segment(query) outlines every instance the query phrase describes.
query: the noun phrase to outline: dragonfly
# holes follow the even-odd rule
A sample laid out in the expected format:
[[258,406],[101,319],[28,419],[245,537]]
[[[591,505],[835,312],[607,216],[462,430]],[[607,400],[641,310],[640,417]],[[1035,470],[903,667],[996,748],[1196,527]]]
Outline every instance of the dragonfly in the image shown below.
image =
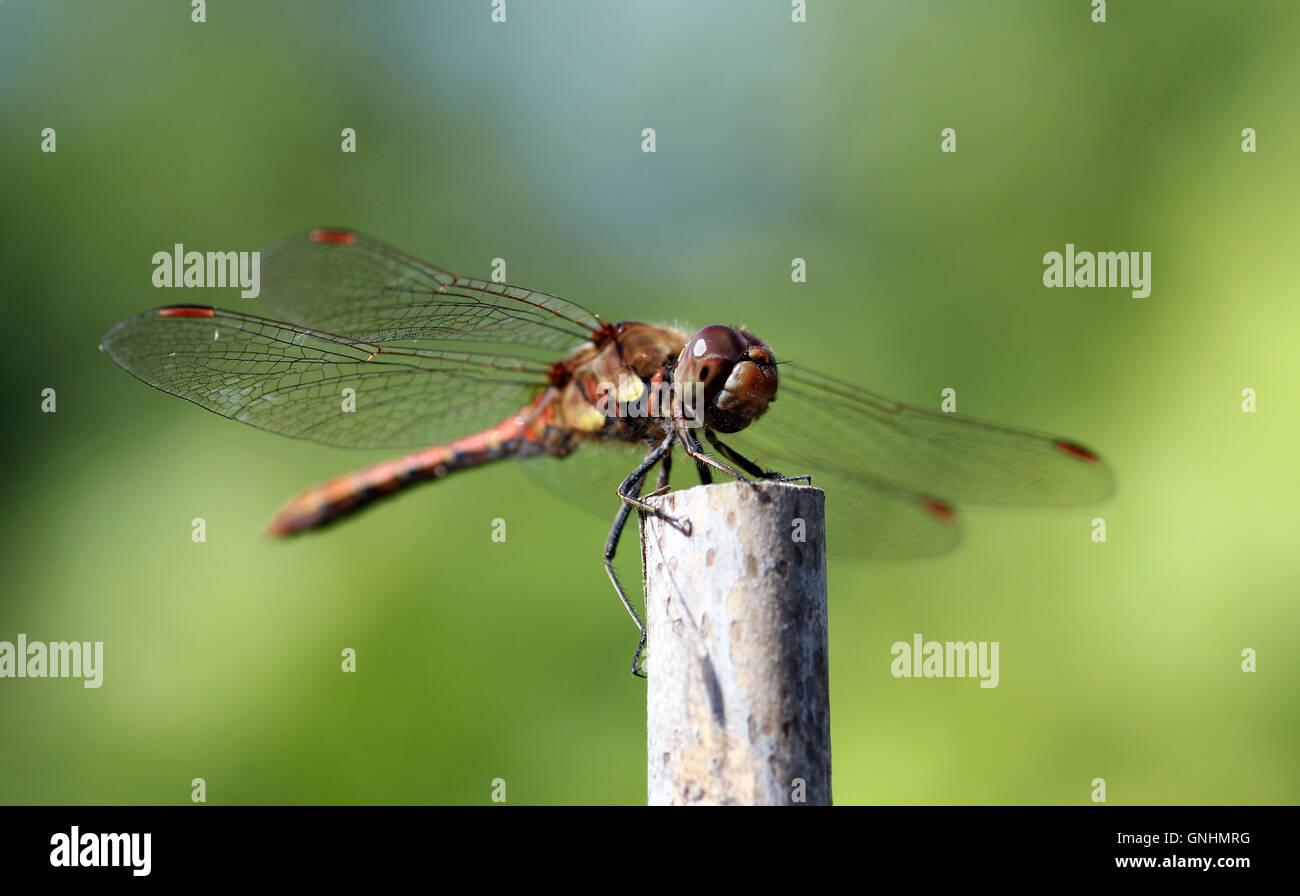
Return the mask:
[[[610,322],[575,302],[534,290],[454,274],[348,228],[317,227],[283,239],[261,252],[261,299],[273,318],[195,304],[166,306],[126,319],[107,332],[100,347],[118,365],[147,384],[225,417],[280,434],[340,447],[400,449],[407,453],[310,487],[283,507],[268,524],[271,535],[285,537],[326,527],[416,484],[509,458],[548,460],[524,465],[566,498],[603,500],[616,513],[603,552],[603,567],[640,635],[631,670],[640,677],[647,630],[614,568],[617,547],[631,513],[655,514],[690,534],[690,520],[669,518],[646,499],[669,490],[674,456],[680,450],[688,484],[710,484],[716,474],[746,482],[816,480],[827,492],[828,549],[868,559],[941,555],[957,544],[955,505],[1076,505],[1104,500],[1113,490],[1113,475],[1099,454],[1072,440],[912,407],[788,360],[779,363],[768,344],[743,328],[713,324],[697,332],[637,321]],[[775,469],[807,471],[785,477]],[[656,488],[644,492],[652,471]]]

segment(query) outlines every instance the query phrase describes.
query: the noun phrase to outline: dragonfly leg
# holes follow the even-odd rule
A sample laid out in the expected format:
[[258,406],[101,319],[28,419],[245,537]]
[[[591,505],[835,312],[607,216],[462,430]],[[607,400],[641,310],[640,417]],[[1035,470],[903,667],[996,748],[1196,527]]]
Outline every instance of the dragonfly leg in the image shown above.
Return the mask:
[[712,472],[711,468],[702,461],[696,460],[695,462],[698,474],[701,484],[706,485],[712,484],[713,480]]
[[[640,511],[652,514],[668,523],[687,535],[692,534],[690,521],[670,516],[646,501],[639,496],[641,483],[648,472],[656,463],[660,463],[671,451],[674,436],[670,434],[664,441],[650,451],[643,462],[624,481],[617,490],[618,497],[627,505],[636,508]],[[666,483],[666,478],[661,472],[661,482]]]
[[708,440],[719,452],[723,456],[752,476],[763,478],[767,475],[757,464],[742,455],[721,441],[713,430],[706,430],[705,435]]
[[739,469],[706,454],[692,431],[684,426],[679,426],[678,431],[679,438],[685,451],[695,462],[700,470],[702,483],[707,484],[711,483],[711,475],[706,478],[706,470],[705,465],[726,473],[739,481],[748,482],[753,482],[746,474]]
[[690,531],[689,521],[672,518],[640,499],[639,495],[646,476],[655,463],[661,463],[656,494],[667,490],[671,465],[672,433],[663,442],[651,450],[643,462],[619,487],[618,493],[622,503],[607,539],[604,554],[605,569],[624,607],[638,628],[640,638],[632,660],[632,673],[638,677],[646,677],[639,665],[647,638],[646,628],[627,595],[613,566],[613,560],[626,523],[633,508],[658,515],[688,535]]
[[713,430],[706,430],[706,438],[723,456],[751,475],[760,478],[783,482],[791,482],[802,481],[811,485],[811,475],[786,476],[775,472],[765,472],[755,463],[721,441]]
[[[644,678],[645,674],[640,668],[640,662],[647,638],[646,628],[636,610],[627,596],[623,587],[613,566],[613,559],[624,528],[633,506],[628,503],[622,503],[608,536],[604,553],[604,563],[605,569],[624,607],[639,630],[639,641],[632,660],[632,675]],[[640,490],[640,480],[635,487]]]
[[672,451],[668,450],[664,455],[661,461],[655,490],[645,497],[657,497],[667,493],[670,489],[670,482],[672,455]]

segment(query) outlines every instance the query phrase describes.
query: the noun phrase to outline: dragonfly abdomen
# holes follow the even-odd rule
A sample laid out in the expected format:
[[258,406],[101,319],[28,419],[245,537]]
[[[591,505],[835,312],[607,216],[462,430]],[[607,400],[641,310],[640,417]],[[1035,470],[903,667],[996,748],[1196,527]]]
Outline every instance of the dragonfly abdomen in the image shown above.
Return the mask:
[[543,446],[529,433],[522,416],[515,416],[481,432],[380,463],[334,478],[305,491],[281,510],[268,526],[269,534],[282,537],[326,526],[408,486],[441,478],[451,473],[507,458],[520,458],[543,453]]

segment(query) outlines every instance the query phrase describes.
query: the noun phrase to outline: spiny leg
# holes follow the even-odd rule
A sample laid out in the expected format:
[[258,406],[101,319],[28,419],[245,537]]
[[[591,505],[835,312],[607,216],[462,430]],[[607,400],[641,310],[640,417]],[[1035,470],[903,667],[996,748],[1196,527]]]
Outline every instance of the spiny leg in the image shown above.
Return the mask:
[[[604,563],[605,569],[623,605],[639,630],[639,641],[632,660],[632,672],[635,676],[645,678],[644,674],[639,668],[640,659],[647,639],[646,628],[638,613],[628,598],[613,566],[613,561],[619,541],[633,505],[626,503],[621,504],[607,539],[604,554]],[[640,480],[635,487],[640,490]]]
[[[639,494],[641,483],[649,470],[672,451],[674,435],[670,433],[661,443],[649,452],[645,459],[624,481],[617,490],[618,497],[627,505],[635,507],[641,511],[652,514],[678,529],[686,535],[691,535],[691,522],[670,516],[641,498]],[[661,479],[666,480],[661,473]]]
[[710,467],[703,462],[697,459],[695,463],[697,471],[701,484],[706,485],[712,484],[713,480],[712,471]]
[[671,447],[665,453],[661,461],[655,491],[646,497],[656,497],[666,493],[669,489],[670,485],[671,467],[673,453]]
[[737,452],[722,442],[713,430],[706,430],[705,434],[707,439],[719,452],[723,456],[752,476],[762,478],[766,476],[765,472],[755,463]]
[[632,661],[632,673],[638,677],[646,677],[639,667],[647,636],[646,628],[628,597],[613,567],[613,560],[626,523],[633,507],[657,514],[690,535],[689,521],[679,521],[662,513],[638,498],[646,475],[655,463],[663,463],[659,475],[659,490],[667,490],[673,437],[671,433],[665,440],[649,452],[646,458],[620,486],[618,492],[622,503],[607,539],[604,555],[604,567],[624,607],[636,625],[640,636]]
[[742,471],[705,453],[698,440],[690,429],[684,425],[678,425],[677,432],[679,439],[685,451],[696,463],[700,471],[702,480],[708,485],[712,478],[705,479],[705,465],[726,473],[739,481],[752,483],[751,479]]
[[776,481],[787,482],[804,481],[811,485],[811,475],[792,476],[788,477],[778,473],[763,471],[761,467],[721,441],[713,430],[706,430],[706,438],[723,456],[752,476]]

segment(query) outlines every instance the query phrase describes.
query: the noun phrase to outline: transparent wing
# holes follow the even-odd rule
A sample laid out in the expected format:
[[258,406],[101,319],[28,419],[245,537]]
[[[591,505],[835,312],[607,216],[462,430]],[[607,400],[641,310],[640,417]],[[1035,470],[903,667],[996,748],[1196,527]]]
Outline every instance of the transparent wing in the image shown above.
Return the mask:
[[789,474],[811,473],[814,484],[825,486],[832,533],[852,533],[845,546],[865,556],[896,557],[942,553],[956,542],[951,502],[990,505],[1068,505],[1101,501],[1113,491],[1113,475],[1097,455],[1070,440],[909,407],[843,381],[790,364],[784,364],[776,402],[758,422],[724,441],[765,467]]
[[388,342],[411,339],[499,343],[565,351],[589,338],[603,323],[595,313],[559,297],[513,286],[458,276],[354,231],[340,228],[315,228],[280,240],[261,252],[260,297],[276,316],[302,326],[334,333],[363,342]]
[[[101,347],[117,364],[151,386],[186,399],[216,413],[272,432],[338,446],[364,448],[411,448],[440,443],[488,427],[520,409],[544,388],[549,367],[545,362],[503,354],[382,346],[271,320],[203,306],[174,306],[140,314],[117,325],[105,337]],[[353,411],[345,406],[345,388],[355,389]]]
[[[827,514],[830,519],[829,536],[834,551],[881,559],[924,556],[945,553],[957,543],[958,532],[953,512],[942,502],[879,482],[867,483],[860,477],[851,478],[820,472],[813,476],[813,483],[827,492]],[[649,446],[620,443],[588,443],[580,446],[572,455],[562,458],[530,458],[522,466],[537,482],[556,495],[611,523],[621,504],[614,491],[643,459]],[[701,483],[695,466],[678,447],[673,453],[671,485],[677,490],[693,487]],[[643,494],[656,488],[658,467],[648,475]],[[714,473],[714,481],[724,481],[726,475]],[[727,442],[738,448],[739,441],[729,436]]]

